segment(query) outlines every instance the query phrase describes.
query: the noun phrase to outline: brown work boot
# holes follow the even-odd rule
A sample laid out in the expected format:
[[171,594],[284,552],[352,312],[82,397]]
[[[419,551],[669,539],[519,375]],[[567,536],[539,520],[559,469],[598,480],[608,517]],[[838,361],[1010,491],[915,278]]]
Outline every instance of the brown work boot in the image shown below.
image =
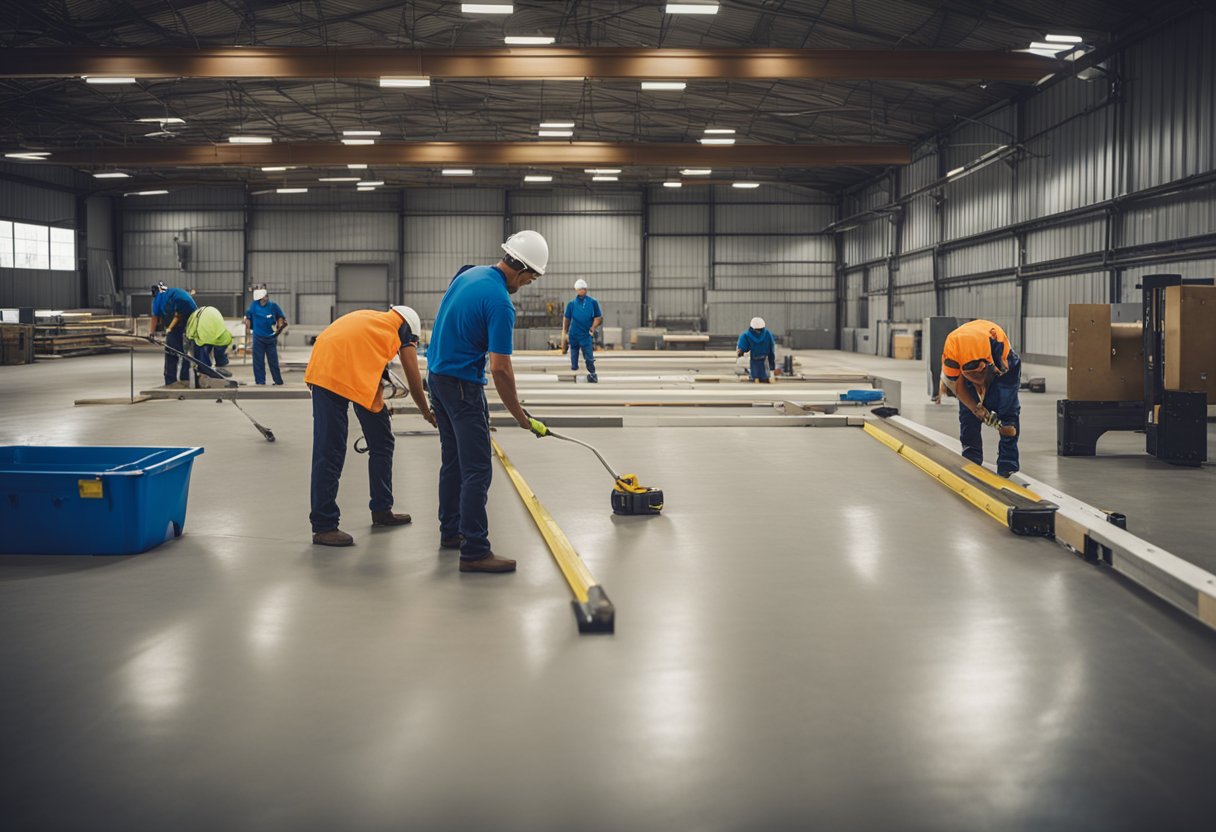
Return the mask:
[[392,526],[403,525],[411,523],[413,518],[408,514],[395,514],[390,510],[385,511],[372,512],[372,520],[374,526]]
[[463,572],[480,572],[497,573],[514,572],[516,568],[516,560],[501,558],[490,552],[486,557],[476,560],[461,559],[459,570]]
[[336,528],[326,531],[313,533],[313,544],[320,545],[338,547],[344,547],[353,545],[354,541],[352,536]]

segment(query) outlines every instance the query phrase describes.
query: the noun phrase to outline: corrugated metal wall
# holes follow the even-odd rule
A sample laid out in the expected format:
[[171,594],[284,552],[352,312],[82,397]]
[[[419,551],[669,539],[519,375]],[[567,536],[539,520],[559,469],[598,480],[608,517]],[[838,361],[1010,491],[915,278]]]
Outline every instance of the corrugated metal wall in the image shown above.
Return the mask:
[[[0,219],[69,228],[78,227],[76,194],[64,189],[78,187],[81,183],[75,171],[60,167],[0,162],[0,173],[47,183],[48,187],[0,178]],[[39,308],[75,308],[81,305],[80,271],[16,268],[0,268],[0,306],[33,306]],[[77,262],[83,253],[78,251]]]
[[113,198],[106,196],[95,196],[87,199],[86,204],[87,229],[86,246],[87,273],[88,275],[86,305],[113,309],[117,298],[117,263],[114,248],[113,235],[114,231]]

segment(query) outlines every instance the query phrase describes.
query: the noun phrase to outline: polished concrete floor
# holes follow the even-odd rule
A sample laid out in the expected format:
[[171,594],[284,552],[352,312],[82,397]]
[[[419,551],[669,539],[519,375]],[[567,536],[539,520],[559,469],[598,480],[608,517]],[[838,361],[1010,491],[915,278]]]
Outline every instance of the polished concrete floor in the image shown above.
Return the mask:
[[[578,636],[560,574],[500,468],[489,500],[494,548],[521,561],[512,576],[463,575],[437,545],[434,437],[401,437],[396,458],[398,508],[415,514],[412,528],[370,529],[363,458],[350,453],[341,501],[355,548],[329,551],[310,546],[306,514],[310,424],[306,402],[280,401],[246,405],[279,439],[270,445],[228,404],[189,401],[73,409],[73,398],[121,394],[127,359],[115,355],[0,370],[0,443],[199,444],[185,536],[134,558],[0,558],[0,797],[5,829],[335,830],[1208,829],[1216,807],[1216,637],[1180,614],[1046,541],[1015,538],[855,428],[584,430],[617,465],[666,490],[668,506],[659,518],[613,518],[608,509],[609,480],[589,452],[515,431],[499,431],[500,441],[617,604],[615,636]],[[140,374],[155,377],[156,358],[140,357]],[[1210,516],[1195,525],[1210,541]]]

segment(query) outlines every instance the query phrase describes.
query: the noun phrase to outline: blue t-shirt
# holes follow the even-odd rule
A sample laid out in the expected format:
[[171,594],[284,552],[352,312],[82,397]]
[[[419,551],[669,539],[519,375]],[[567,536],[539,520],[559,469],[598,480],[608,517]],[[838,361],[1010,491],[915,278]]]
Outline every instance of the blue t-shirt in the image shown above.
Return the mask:
[[602,312],[597,300],[589,295],[582,297],[575,296],[567,305],[564,317],[571,321],[568,330],[570,339],[581,339],[588,336],[591,325],[595,318],[602,317]]
[[258,301],[253,301],[244,316],[252,321],[252,331],[255,336],[266,338],[273,337],[275,333],[275,325],[277,320],[285,317],[280,307],[274,301],[269,301],[264,306]]
[[453,279],[442,300],[435,320],[427,353],[427,372],[450,376],[472,382],[486,384],[485,367],[487,351],[510,356],[512,352],[515,309],[508,291],[504,273],[492,266],[478,266],[464,270]]
[[183,319],[187,317],[198,308],[197,304],[187,291],[177,287],[173,287],[160,292],[153,299],[152,314],[160,319],[167,326],[175,315],[180,315]]

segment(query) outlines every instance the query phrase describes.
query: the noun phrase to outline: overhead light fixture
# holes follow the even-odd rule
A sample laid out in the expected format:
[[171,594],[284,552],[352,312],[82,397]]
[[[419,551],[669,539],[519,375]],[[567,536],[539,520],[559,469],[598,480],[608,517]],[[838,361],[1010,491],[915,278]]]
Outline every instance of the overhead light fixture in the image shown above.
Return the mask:
[[575,122],[571,121],[551,121],[547,122],[542,122],[538,125],[540,129],[569,129],[575,127]]
[[707,135],[734,135],[737,131],[733,128],[705,128],[704,133]]
[[147,191],[131,192],[125,193],[124,196],[143,196],[164,195],[170,192],[167,190],[145,190]]
[[719,137],[701,137],[698,141],[705,145],[732,145],[736,142],[735,138]]
[[389,76],[379,78],[379,83],[382,88],[421,88],[430,86],[431,81],[428,76]]
[[268,166],[266,167],[261,167],[261,172],[281,172],[294,169],[286,166]]
[[541,183],[551,182],[553,178],[551,175],[525,175],[524,182]]
[[613,182],[618,181],[618,177],[613,175],[597,175],[592,177],[592,181],[601,182]]
[[88,84],[101,85],[133,84],[137,82],[137,78],[122,76],[81,76]]
[[462,12],[466,14],[500,14],[504,15],[513,13],[513,4],[507,3],[462,3],[461,8]]
[[663,187],[670,188],[682,188],[683,183],[679,181],[666,181],[662,183]]
[[641,90],[660,91],[683,91],[686,87],[686,82],[682,81],[641,81]]
[[361,187],[377,187],[385,185],[384,181],[375,180],[373,181],[361,181],[357,184]]
[[588,174],[599,175],[613,175],[621,173],[621,169],[601,168],[592,168],[590,169],[584,169],[584,172]]
[[5,158],[35,161],[42,161],[51,155],[49,152],[26,152],[14,152],[5,154]]
[[1044,39],[1045,41],[1053,43],[1075,44],[1079,44],[1083,43],[1083,37],[1072,35],[1063,35],[1047,34]]
[[317,180],[320,182],[356,182],[360,181],[360,177],[322,177]]
[[381,130],[344,130],[342,135],[353,137],[363,136],[372,137],[377,137],[381,135]]
[[507,45],[552,45],[555,41],[555,37],[543,36],[507,36],[503,39]]
[[99,179],[113,179],[130,178],[130,174],[124,172],[112,171],[107,172],[102,172],[94,173],[92,177]]
[[759,187],[761,183],[755,182],[742,182],[733,182],[731,187],[739,189],[754,189]]
[[344,138],[340,140],[344,145],[355,146],[361,146],[374,145],[376,140],[368,138]]
[[162,117],[158,118],[141,118],[136,120],[136,123],[178,124],[184,124],[186,120],[176,117]]
[[347,168],[351,170],[364,170],[369,166],[365,163],[353,163],[351,164],[347,164]]
[[308,188],[294,187],[284,187],[275,189],[275,192],[279,194],[289,194],[304,193],[308,192]]
[[441,170],[442,175],[449,176],[470,176],[474,175],[474,171],[472,169],[458,168],[449,168]]
[[1001,158],[1010,149],[1010,145],[1001,145],[983,154],[971,162],[951,170],[946,175],[947,180],[954,181],[985,167]]
[[707,176],[712,174],[712,169],[683,169],[679,172],[685,176]]
[[538,137],[549,138],[568,138],[573,136],[573,130],[538,130]]
[[1043,42],[1032,42],[1028,47],[1030,51],[1043,52],[1054,54],[1072,49],[1072,45]]
[[1048,73],[1034,83],[1035,87],[1041,86],[1054,77],[1054,73]]
[[228,137],[227,142],[237,144],[267,144],[273,141],[271,137],[248,135],[235,135]]
[[371,186],[365,186],[361,185],[356,188],[357,191],[362,192],[366,192],[375,191],[377,187]]
[[688,14],[713,15],[717,13],[719,9],[718,3],[715,2],[711,3],[666,3],[666,14]]

